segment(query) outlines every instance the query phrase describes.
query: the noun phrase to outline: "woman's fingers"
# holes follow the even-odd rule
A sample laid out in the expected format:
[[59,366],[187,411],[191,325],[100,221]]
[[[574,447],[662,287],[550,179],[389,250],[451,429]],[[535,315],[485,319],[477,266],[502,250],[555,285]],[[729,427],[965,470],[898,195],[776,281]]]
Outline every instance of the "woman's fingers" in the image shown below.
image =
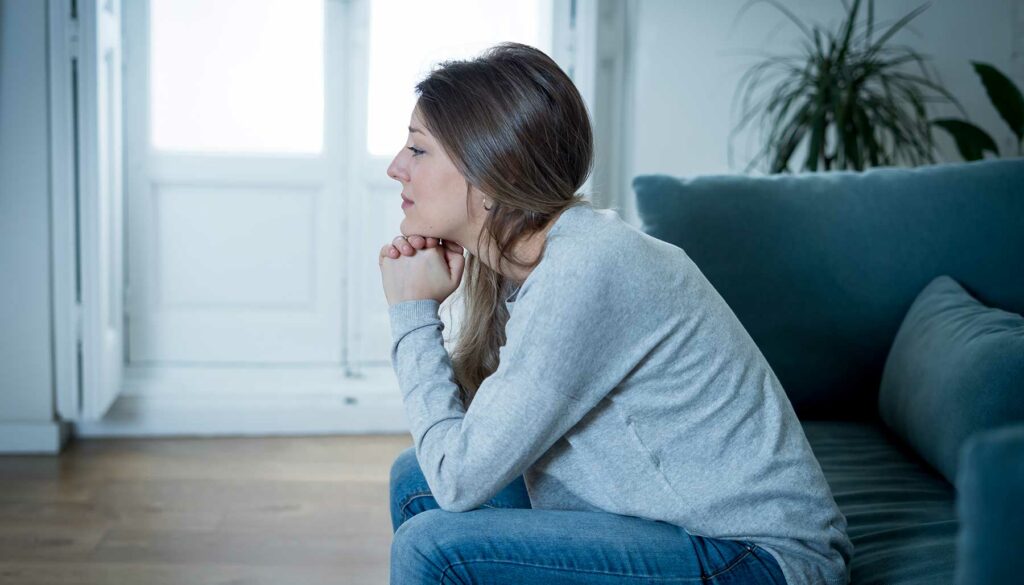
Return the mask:
[[400,255],[397,251],[393,246],[389,244],[385,244],[381,249],[379,255],[378,264],[382,266],[384,257],[396,258]]
[[405,236],[400,236],[395,237],[392,241],[392,246],[397,250],[408,255],[414,254],[414,250]]
[[396,236],[391,243],[383,245],[379,254],[378,265],[383,266],[384,257],[395,259],[399,258],[403,255],[412,256],[417,249],[430,248],[441,246],[450,268],[453,269],[453,276],[457,271],[460,277],[464,265],[462,257],[464,250],[462,246],[451,240],[444,240],[443,245],[439,238],[415,235],[411,236]]
[[405,239],[416,249],[431,248],[438,246],[441,241],[435,237],[426,237],[418,235],[413,235]]
[[[400,235],[395,237],[390,245],[396,254],[403,254],[409,256],[413,255],[416,250],[420,249],[437,247],[440,243],[440,239],[433,237],[426,237],[418,235],[413,235],[408,237]],[[392,257],[398,257],[394,254],[391,254]]]

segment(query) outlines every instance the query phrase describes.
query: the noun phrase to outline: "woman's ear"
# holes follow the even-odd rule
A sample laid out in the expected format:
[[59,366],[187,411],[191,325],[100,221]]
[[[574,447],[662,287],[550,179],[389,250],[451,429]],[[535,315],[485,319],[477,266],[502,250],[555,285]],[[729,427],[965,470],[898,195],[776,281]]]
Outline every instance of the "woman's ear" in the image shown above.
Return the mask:
[[494,203],[492,199],[476,187],[470,186],[468,192],[469,199],[471,208],[472,208],[474,217],[485,216]]

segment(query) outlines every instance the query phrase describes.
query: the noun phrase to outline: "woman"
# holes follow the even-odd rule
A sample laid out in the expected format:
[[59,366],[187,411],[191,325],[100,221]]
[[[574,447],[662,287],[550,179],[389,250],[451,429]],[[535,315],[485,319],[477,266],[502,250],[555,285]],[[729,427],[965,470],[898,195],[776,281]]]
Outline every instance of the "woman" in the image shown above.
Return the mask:
[[[614,211],[596,209],[577,193],[593,166],[592,133],[586,108],[571,80],[545,53],[525,45],[504,42],[471,61],[446,61],[419,84],[407,143],[387,170],[403,187],[403,235],[381,248],[379,260],[393,335],[392,356],[414,442],[391,467],[391,507],[394,532],[390,567],[392,583],[561,583],[684,582],[806,584],[848,582],[852,548],[842,515],[779,381],[745,329],[686,253],[623,222]],[[465,271],[465,310],[457,346],[449,358],[437,309],[459,286]]]

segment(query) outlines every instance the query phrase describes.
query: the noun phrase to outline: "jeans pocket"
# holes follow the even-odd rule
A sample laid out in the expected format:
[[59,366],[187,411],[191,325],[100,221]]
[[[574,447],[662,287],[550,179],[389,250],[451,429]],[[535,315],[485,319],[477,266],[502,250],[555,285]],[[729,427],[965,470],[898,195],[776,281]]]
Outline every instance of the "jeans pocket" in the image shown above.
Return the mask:
[[710,579],[728,571],[752,553],[754,546],[751,542],[744,541],[703,537],[694,535],[692,537],[697,555],[702,568],[702,578]]
[[774,580],[773,582],[778,583],[785,584],[786,580],[785,576],[777,560],[774,555],[762,547],[753,543],[748,543],[751,545],[753,554],[761,563],[765,565],[764,570],[770,574]]

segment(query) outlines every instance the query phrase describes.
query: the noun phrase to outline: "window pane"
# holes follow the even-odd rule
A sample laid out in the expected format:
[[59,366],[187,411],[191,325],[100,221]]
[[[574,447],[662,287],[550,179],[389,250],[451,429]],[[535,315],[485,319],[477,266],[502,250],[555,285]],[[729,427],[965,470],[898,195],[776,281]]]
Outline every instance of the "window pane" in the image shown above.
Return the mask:
[[187,151],[260,151],[316,153],[321,151],[324,101],[323,94],[323,0],[151,0],[150,23],[150,97],[152,142],[155,149]]
[[406,141],[408,123],[416,98],[414,87],[431,69],[433,65],[446,59],[474,57],[487,48],[503,41],[513,41],[531,45],[551,55],[552,0],[436,0],[429,2],[409,0],[371,0],[367,139],[369,154],[374,155],[394,155]]

